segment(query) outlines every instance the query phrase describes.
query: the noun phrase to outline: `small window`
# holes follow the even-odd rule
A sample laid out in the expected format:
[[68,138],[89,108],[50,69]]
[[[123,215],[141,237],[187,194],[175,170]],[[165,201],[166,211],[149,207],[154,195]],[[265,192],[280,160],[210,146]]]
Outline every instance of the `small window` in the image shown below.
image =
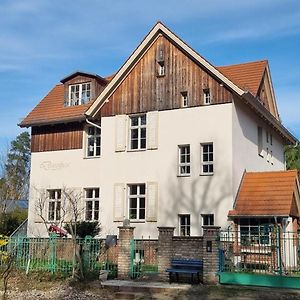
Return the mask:
[[267,158],[266,156],[267,162],[270,162],[270,156],[269,149],[267,146],[266,150],[267,154],[266,153]]
[[201,153],[202,151],[201,158],[201,174],[204,175],[212,175],[214,172],[214,158],[213,147],[213,143],[208,143],[204,144],[201,144]]
[[60,221],[61,219],[61,190],[59,189],[54,189],[52,190],[48,190],[48,221]]
[[273,145],[273,137],[271,133],[270,136],[270,145]]
[[214,226],[214,214],[204,214],[200,215],[202,216],[202,225],[205,226]]
[[257,144],[258,146],[258,155],[262,156],[263,158],[263,131],[262,127],[258,126],[258,132],[257,130],[258,138]]
[[266,131],[266,142],[269,143],[269,133],[270,132]]
[[165,65],[164,61],[160,61],[159,63],[158,61],[158,75],[159,77],[164,76],[165,76]]
[[145,184],[135,184],[131,185],[128,185],[128,198],[129,210],[128,215],[129,213],[129,219],[135,221],[139,220],[144,221],[145,219],[145,203],[146,203],[145,199],[146,189]]
[[87,132],[86,153],[87,157],[96,157],[101,155],[101,129],[93,126],[89,126],[88,128],[87,126]]
[[178,162],[178,172],[179,176],[189,176],[191,171],[190,162],[190,145],[179,145],[178,148],[179,155],[178,156],[179,161]]
[[84,104],[90,101],[91,97],[91,83],[81,83],[83,84],[79,84],[71,85],[69,87],[69,95],[68,106],[75,106]]
[[272,166],[274,163],[273,152],[271,149],[270,154],[270,162]]
[[186,92],[182,92],[181,95],[181,107],[187,107],[188,105],[188,93]]
[[99,203],[100,205],[99,198],[99,188],[87,188],[89,189],[85,189],[85,220],[88,221],[98,221],[99,219]]
[[190,215],[186,214],[184,215],[179,215],[179,232],[180,236],[190,236]]
[[146,149],[146,115],[141,115],[137,116],[134,116],[130,117],[130,149],[133,150],[142,150]]
[[210,89],[205,89],[203,90],[204,100],[204,104],[206,105],[211,104],[211,96]]

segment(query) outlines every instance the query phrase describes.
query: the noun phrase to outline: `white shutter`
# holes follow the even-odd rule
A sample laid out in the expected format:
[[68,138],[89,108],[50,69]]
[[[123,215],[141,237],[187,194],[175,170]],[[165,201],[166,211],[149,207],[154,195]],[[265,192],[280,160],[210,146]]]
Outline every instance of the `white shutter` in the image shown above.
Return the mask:
[[148,182],[147,185],[147,193],[146,200],[147,204],[146,211],[146,220],[150,222],[154,222],[157,221],[158,201],[158,183],[156,182]]
[[126,128],[127,116],[125,115],[117,115],[115,118],[115,151],[118,152],[125,151],[126,147]]
[[158,116],[159,116],[157,111],[153,111],[155,112],[151,112],[147,113],[147,149],[157,149],[158,147]]
[[114,221],[123,221],[124,219],[124,215],[125,193],[125,189],[124,184],[120,183],[118,183],[114,185],[114,205],[113,209]]

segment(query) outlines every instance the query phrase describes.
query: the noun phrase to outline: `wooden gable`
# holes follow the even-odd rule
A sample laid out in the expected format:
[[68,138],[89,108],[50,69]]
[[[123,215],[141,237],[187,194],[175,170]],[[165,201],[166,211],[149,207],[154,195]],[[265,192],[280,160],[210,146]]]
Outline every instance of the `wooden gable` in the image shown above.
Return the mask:
[[277,110],[275,97],[273,89],[272,84],[268,70],[266,69],[265,71],[258,90],[257,95],[263,104],[267,109],[275,118],[279,119],[278,111]]
[[[224,87],[221,82],[214,78],[189,57],[173,43],[161,33],[131,70],[125,78],[109,98],[109,101],[101,109],[101,116],[109,116],[121,114],[129,114],[149,111],[175,109],[181,107],[182,93],[188,93],[188,107],[204,105],[203,92],[204,89],[210,89],[212,104],[226,103],[231,102],[232,98],[231,92]],[[160,64],[164,64],[165,75],[159,76],[158,69]]]

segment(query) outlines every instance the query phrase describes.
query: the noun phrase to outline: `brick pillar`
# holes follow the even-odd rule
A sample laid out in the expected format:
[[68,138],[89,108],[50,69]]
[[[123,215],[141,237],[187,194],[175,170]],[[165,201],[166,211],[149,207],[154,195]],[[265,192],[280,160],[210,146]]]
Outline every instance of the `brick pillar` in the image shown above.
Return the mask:
[[219,241],[220,227],[216,226],[202,226],[203,230],[203,283],[217,283],[218,281],[217,273],[219,269]]
[[134,227],[124,226],[120,226],[119,229],[119,240],[118,244],[119,248],[118,257],[118,278],[121,279],[127,279],[129,278],[130,266],[130,242],[132,238],[133,240],[134,234]]
[[158,227],[159,232],[158,241],[158,269],[159,277],[163,280],[168,280],[168,274],[165,270],[170,267],[170,263],[173,256],[173,242],[172,237],[173,239],[174,231],[175,227]]

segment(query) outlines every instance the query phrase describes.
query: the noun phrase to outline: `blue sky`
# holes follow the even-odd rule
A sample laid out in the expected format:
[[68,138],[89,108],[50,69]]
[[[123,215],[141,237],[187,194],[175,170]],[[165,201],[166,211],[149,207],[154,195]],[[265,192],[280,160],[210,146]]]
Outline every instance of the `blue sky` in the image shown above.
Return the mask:
[[86,71],[105,76],[115,72],[127,58],[141,40],[159,19],[180,37],[214,65],[224,65],[263,59],[269,60],[279,111],[284,124],[300,139],[300,0],[245,0],[241,1],[231,0],[189,1],[185,0],[175,1],[151,1],[59,0],[0,0],[0,99],[2,106],[0,113],[0,150],[5,151],[13,138],[23,130],[16,125],[60,79],[76,70]]

